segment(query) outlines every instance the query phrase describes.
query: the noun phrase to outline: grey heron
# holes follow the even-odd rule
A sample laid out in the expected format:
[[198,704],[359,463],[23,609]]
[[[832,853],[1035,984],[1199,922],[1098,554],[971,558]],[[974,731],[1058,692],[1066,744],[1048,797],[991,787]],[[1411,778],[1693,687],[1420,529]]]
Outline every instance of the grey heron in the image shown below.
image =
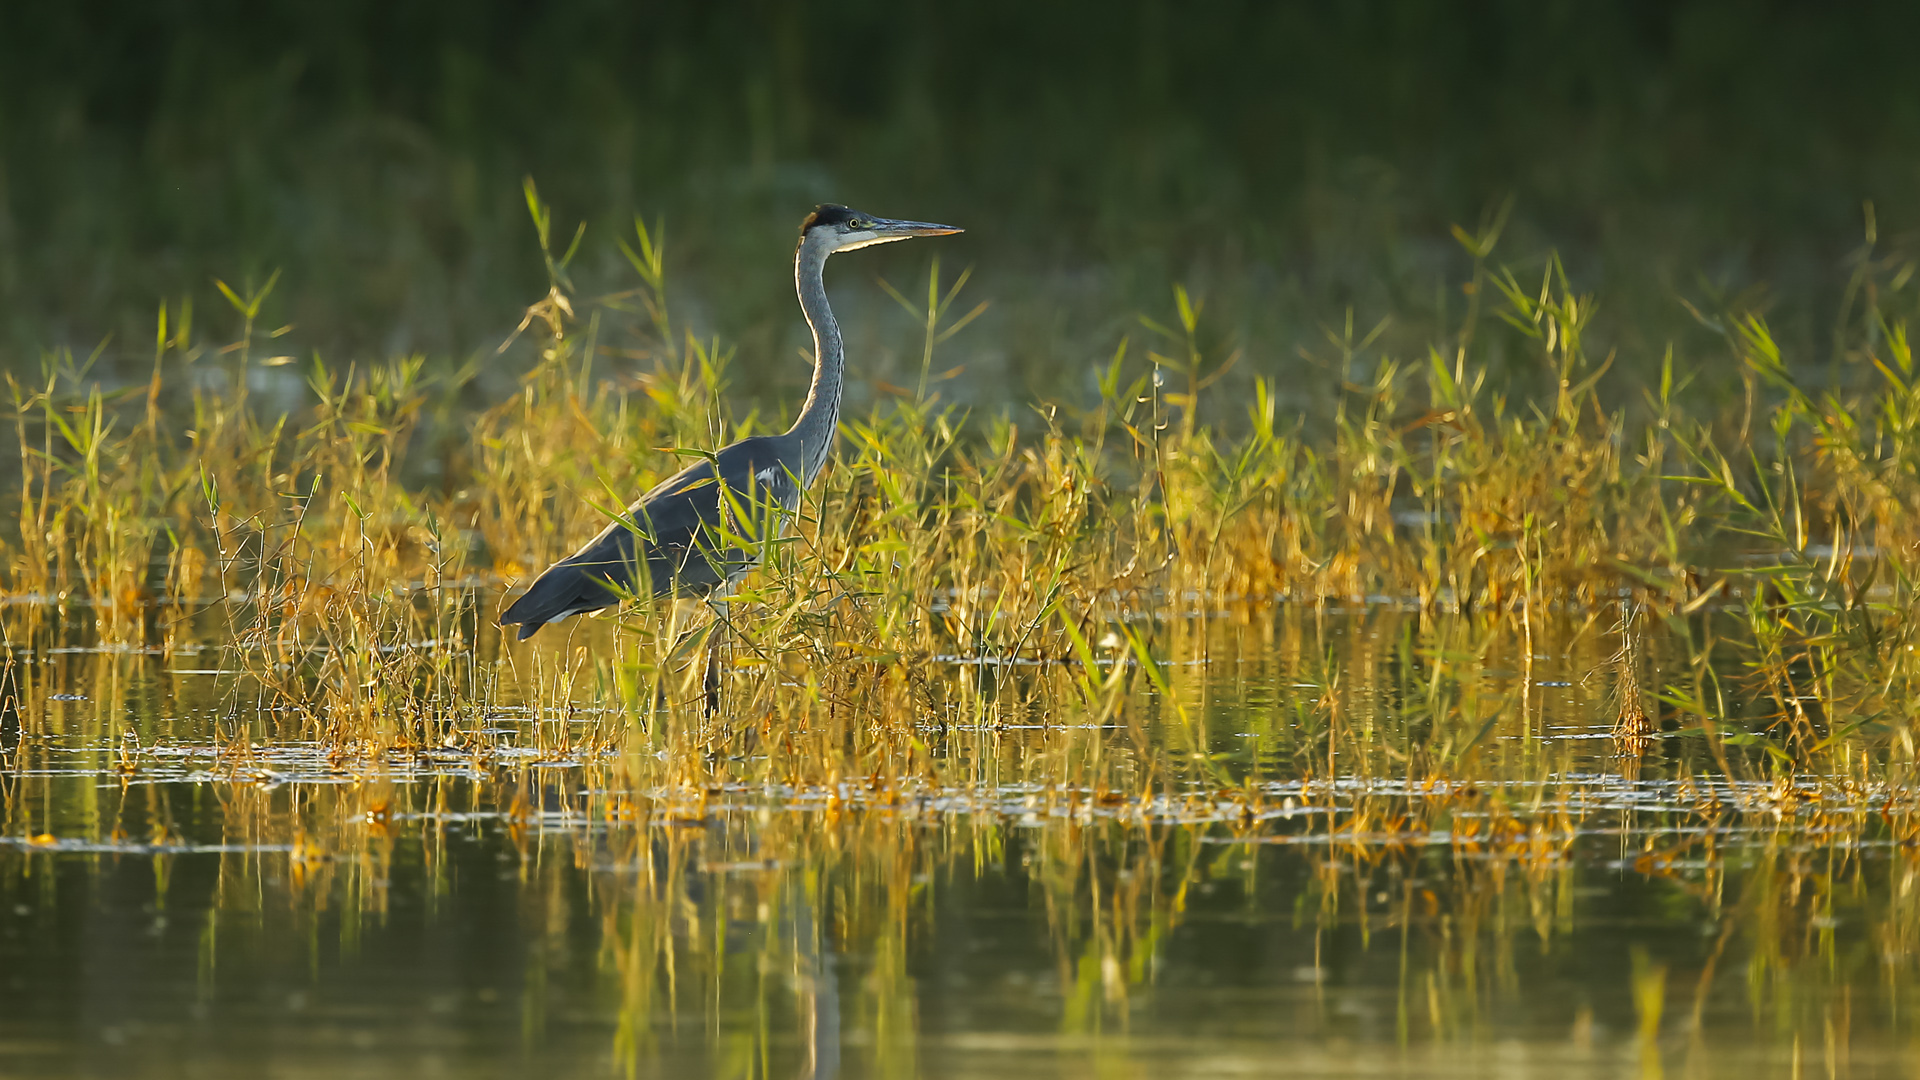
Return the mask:
[[[518,638],[524,641],[545,625],[613,605],[634,594],[718,599],[756,565],[764,545],[746,542],[757,529],[741,519],[759,507],[768,512],[761,520],[777,528],[798,510],[802,494],[823,468],[836,437],[843,378],[844,348],[841,334],[829,305],[823,278],[826,260],[835,253],[916,237],[954,234],[963,231],[947,225],[880,218],[834,204],[819,205],[803,222],[795,262],[795,282],[800,305],[813,334],[815,366],[808,394],[796,420],[784,434],[752,437],[735,442],[677,472],[653,488],[573,554],[551,565],[498,617],[501,626],[519,625]],[[708,705],[711,712],[718,690],[709,664]]]

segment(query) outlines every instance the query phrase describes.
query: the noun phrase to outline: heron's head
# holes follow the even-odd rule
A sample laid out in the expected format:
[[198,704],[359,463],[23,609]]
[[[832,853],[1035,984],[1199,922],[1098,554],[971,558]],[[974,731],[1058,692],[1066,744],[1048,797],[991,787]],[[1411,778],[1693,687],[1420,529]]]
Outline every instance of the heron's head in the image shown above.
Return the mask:
[[829,252],[844,251],[921,236],[938,236],[963,232],[958,228],[932,223],[891,219],[865,214],[840,205],[824,204],[817,207],[802,224],[801,231],[804,240],[823,243]]

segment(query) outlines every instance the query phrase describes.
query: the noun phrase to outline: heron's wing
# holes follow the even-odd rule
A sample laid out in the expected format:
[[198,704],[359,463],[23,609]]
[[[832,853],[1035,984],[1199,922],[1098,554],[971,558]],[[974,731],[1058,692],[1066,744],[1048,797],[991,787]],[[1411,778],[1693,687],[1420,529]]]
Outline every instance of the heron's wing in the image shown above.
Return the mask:
[[549,622],[611,605],[630,595],[702,596],[748,570],[758,561],[761,540],[776,535],[799,503],[799,488],[785,460],[783,439],[757,436],[728,446],[709,459],[700,459],[656,486],[575,553],[549,567],[501,617],[502,624],[520,623],[522,639]]
[[666,481],[628,510],[645,552],[655,594],[702,595],[745,572],[758,561],[764,542],[781,534],[787,517],[798,508],[799,488],[783,456],[781,439],[761,436],[736,443]]
[[529,589],[501,614],[499,622],[502,626],[520,624],[519,639],[525,640],[547,623],[562,620],[573,615],[606,607],[618,601],[619,595],[604,577],[581,567],[567,565],[563,562],[554,565],[540,575]]

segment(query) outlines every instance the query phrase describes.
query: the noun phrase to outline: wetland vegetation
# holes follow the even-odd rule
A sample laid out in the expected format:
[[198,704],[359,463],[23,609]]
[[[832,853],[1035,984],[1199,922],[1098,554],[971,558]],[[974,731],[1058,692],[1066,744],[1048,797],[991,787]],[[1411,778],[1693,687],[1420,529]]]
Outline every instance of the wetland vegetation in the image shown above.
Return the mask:
[[[879,110],[868,70],[825,81],[790,60],[836,35],[803,18],[759,21],[738,93],[668,126],[621,111],[687,101],[685,56],[724,56],[701,18],[668,18],[644,80],[586,41],[565,74],[521,66],[529,101],[498,99],[474,72],[524,57],[475,20],[449,36],[430,88],[316,15],[306,52],[276,69],[208,23],[184,36],[144,120],[106,78],[0,64],[0,149],[0,325],[8,424],[0,592],[0,1071],[10,1075],[1208,1076],[1242,1074],[1829,1076],[1911,1073],[1920,907],[1914,730],[1920,705],[1920,381],[1909,336],[1920,302],[1903,200],[1863,200],[1910,161],[1892,103],[1819,128],[1835,101],[1905,102],[1870,62],[1768,114],[1777,89],[1708,45],[1797,48],[1808,71],[1860,36],[1737,20],[1702,2],[1667,16],[1550,12],[1443,56],[1419,43],[1465,31],[1389,4],[1354,22],[1301,11],[1186,24],[1143,2],[1136,23],[1101,25],[1129,88],[1067,125],[1058,111],[1107,85],[1093,58],[1068,56],[1034,109],[1074,137],[1020,151],[1031,117],[969,101],[949,69],[997,16],[912,14],[927,43]],[[785,426],[798,400],[783,245],[805,205],[829,195],[966,226],[1011,273],[961,246],[829,271],[847,305],[853,385],[834,461],[733,604],[718,715],[703,710],[704,607],[641,602],[516,642],[493,622],[515,589],[694,452]],[[1312,106],[1211,55],[1259,57],[1282,41],[1325,58],[1397,56],[1405,80]],[[119,153],[179,177],[204,164],[247,205],[109,199]],[[1775,179],[1663,205],[1691,131],[1710,165]],[[1794,145],[1676,121],[1636,137],[1666,92],[1685,117],[1770,115]],[[1475,65],[1503,55],[1514,72],[1566,75],[1508,116]],[[592,133],[592,163],[516,189],[514,145],[563,159]],[[1543,140],[1516,197],[1478,208],[1526,131]],[[980,69],[997,94],[1024,88],[1017,37]],[[994,164],[928,171],[928,131]],[[1367,109],[1406,109],[1442,85],[1460,100],[1361,129]],[[1272,126],[1317,133],[1306,148],[1246,149]],[[1414,192],[1356,184],[1452,162]],[[1598,237],[1565,215],[1601,203],[1619,211]],[[889,193],[819,192],[815,167]],[[68,212],[28,222],[7,185]],[[1718,70],[1726,100],[1698,115],[1702,81]],[[665,220],[624,204],[651,184]],[[234,142],[206,148],[223,100]],[[90,278],[63,258],[106,250]],[[1753,249],[1715,261],[1755,221]],[[276,142],[249,109],[300,133]],[[1196,108],[1196,80],[1231,108]]]
[[[937,375],[970,310],[963,278],[894,290],[922,324],[924,386],[845,420],[839,462],[809,496],[798,528],[739,593],[720,716],[704,715],[697,662],[710,620],[692,605],[642,604],[518,645],[491,625],[504,595],[696,448],[782,422],[728,405],[729,350],[676,329],[657,230],[634,229],[632,288],[593,299],[570,291],[564,251],[514,343],[531,362],[516,395],[476,415],[458,404],[463,376],[409,360],[339,370],[272,357],[256,293],[228,297],[240,334],[216,343],[164,308],[148,380],[113,392],[67,354],[11,385],[21,475],[9,560],[5,847],[17,1060],[63,1047],[171,1046],[199,1070],[307,1052],[480,1068],[498,1052],[633,1070],[965,1075],[1020,1058],[1041,1071],[1204,1072],[1281,1053],[1418,1063],[1665,1061],[1707,1074],[1785,1062],[1899,1059],[1911,907],[1915,395],[1905,321],[1871,306],[1852,332],[1875,383],[1857,393],[1801,390],[1758,315],[1723,321],[1723,355],[1748,386],[1740,409],[1692,414],[1673,358],[1635,419],[1602,403],[1610,370],[1582,344],[1592,304],[1555,264],[1529,282],[1492,262],[1493,231],[1476,237],[1467,320],[1415,362],[1355,357],[1326,438],[1277,417],[1269,384],[1216,423],[1200,419],[1221,359],[1201,349],[1203,311],[1183,289],[1098,369],[1098,398],[983,419],[939,401]],[[62,917],[100,905],[147,981],[99,1032],[26,987],[109,927]],[[1492,334],[1532,353],[1548,393],[1523,406],[1491,388],[1475,353]],[[276,415],[256,375],[304,375],[311,404]],[[260,1037],[200,1046],[195,1025],[245,1017]],[[1258,1002],[1180,1018],[1212,994]],[[444,971],[423,949],[485,954]],[[428,965],[394,989],[401,955]]]

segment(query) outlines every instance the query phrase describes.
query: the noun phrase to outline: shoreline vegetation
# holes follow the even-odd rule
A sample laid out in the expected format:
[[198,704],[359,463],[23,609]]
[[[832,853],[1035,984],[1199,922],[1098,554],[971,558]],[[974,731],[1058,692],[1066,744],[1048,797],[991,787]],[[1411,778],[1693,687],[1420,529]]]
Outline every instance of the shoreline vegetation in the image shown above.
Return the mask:
[[[940,349],[981,310],[932,264],[923,297],[885,287],[924,328],[920,385],[844,421],[836,467],[808,497],[799,527],[747,583],[728,690],[736,715],[807,718],[850,710],[899,718],[900,736],[984,711],[1074,706],[1110,715],[1131,691],[1164,692],[1168,626],[1183,617],[1245,619],[1277,603],[1346,610],[1370,604],[1465,619],[1486,635],[1511,639],[1529,670],[1540,641],[1606,637],[1622,735],[1684,729],[1761,749],[1790,770],[1845,745],[1912,755],[1913,584],[1920,527],[1920,396],[1906,324],[1861,304],[1861,363],[1874,381],[1856,393],[1802,389],[1760,315],[1700,316],[1725,342],[1720,358],[1665,358],[1657,386],[1610,387],[1611,357],[1590,356],[1581,336],[1596,306],[1557,265],[1527,282],[1491,260],[1498,225],[1459,239],[1476,261],[1462,323],[1420,358],[1360,360],[1364,336],[1332,333],[1341,401],[1324,437],[1278,414],[1265,378],[1248,401],[1208,403],[1209,386],[1237,360],[1203,351],[1203,307],[1177,287],[1172,321],[1147,318],[1095,372],[1097,399],[976,416],[939,402]],[[501,647],[491,624],[500,589],[528,579],[696,449],[776,427],[782,418],[729,410],[729,349],[680,332],[667,303],[666,251],[643,222],[622,243],[637,283],[592,301],[573,294],[551,212],[527,184],[551,286],[515,331],[538,356],[515,395],[475,414],[458,406],[468,367],[432,375],[420,357],[345,367],[305,364],[312,402],[286,411],[249,390],[255,372],[293,365],[255,320],[275,281],[247,294],[219,285],[242,324],[232,343],[205,345],[185,312],[160,308],[150,381],[108,394],[71,355],[49,355],[37,383],[8,375],[21,465],[17,524],[3,546],[9,595],[40,601],[7,609],[9,644],[28,651],[66,632],[63,611],[88,611],[100,644],[160,649],[215,640],[303,738],[386,749],[460,741],[496,696],[561,714],[588,695],[599,707],[677,706],[708,616],[684,604],[624,609],[618,634],[576,619],[530,650]],[[1494,385],[1479,357],[1494,333],[1530,349],[1543,397]],[[1737,365],[1744,401],[1718,415],[1691,411],[1684,385],[1701,364]],[[966,659],[983,681],[928,679],[933,657]],[[607,354],[649,355],[652,364],[610,371]],[[1657,672],[1639,673],[1651,639],[1664,651]],[[643,340],[609,344],[613,325],[636,327]],[[1637,410],[1605,404],[1638,389]]]

